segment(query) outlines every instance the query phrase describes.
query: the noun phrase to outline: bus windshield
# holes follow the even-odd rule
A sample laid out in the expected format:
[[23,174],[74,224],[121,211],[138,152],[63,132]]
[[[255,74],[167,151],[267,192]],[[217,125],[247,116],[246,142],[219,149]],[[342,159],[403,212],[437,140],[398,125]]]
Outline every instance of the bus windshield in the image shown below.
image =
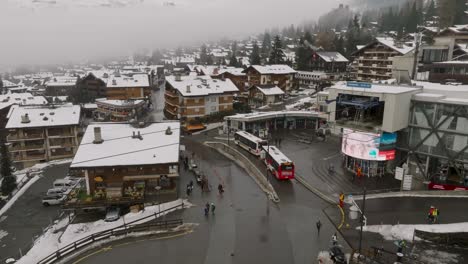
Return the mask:
[[289,164],[287,165],[282,165],[282,170],[287,171],[293,170],[293,165]]

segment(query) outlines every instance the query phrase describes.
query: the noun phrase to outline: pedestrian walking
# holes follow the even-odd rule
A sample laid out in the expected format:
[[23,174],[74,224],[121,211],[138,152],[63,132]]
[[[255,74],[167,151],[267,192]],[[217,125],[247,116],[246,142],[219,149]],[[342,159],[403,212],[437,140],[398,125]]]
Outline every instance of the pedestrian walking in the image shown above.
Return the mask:
[[209,209],[205,207],[204,210],[205,217],[206,216],[208,216]]
[[191,189],[190,185],[187,185],[186,190],[187,197],[188,196],[192,195],[191,194]]
[[216,207],[215,207],[214,203],[211,203],[211,211],[213,215],[215,212]]
[[209,212],[210,208],[210,204],[208,201],[205,205],[205,207]]
[[322,225],[320,220],[319,219],[316,223],[317,231],[318,236],[320,232],[320,229]]
[[332,237],[332,242],[333,246],[334,246],[338,245],[337,236],[335,232],[334,235]]
[[280,137],[278,140],[278,146],[281,147],[281,144],[282,140]]
[[220,195],[222,195],[224,192],[224,188],[222,184],[220,183],[218,186],[218,190]]

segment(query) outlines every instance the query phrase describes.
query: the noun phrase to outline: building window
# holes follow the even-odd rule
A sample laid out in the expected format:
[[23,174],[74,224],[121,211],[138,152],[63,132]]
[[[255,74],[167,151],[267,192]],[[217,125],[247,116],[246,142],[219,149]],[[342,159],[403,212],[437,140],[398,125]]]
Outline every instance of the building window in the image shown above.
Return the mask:
[[197,114],[199,112],[199,108],[195,108],[194,112],[195,111]]
[[216,102],[216,100],[217,102],[216,97],[211,97],[211,102]]
[[212,113],[214,111],[217,111],[217,107],[216,106],[212,106],[211,109]]

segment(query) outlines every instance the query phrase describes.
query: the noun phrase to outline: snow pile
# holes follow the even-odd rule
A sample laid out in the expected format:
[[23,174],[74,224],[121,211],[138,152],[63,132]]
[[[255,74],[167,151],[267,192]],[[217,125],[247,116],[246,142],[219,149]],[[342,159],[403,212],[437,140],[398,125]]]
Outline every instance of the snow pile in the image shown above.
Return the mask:
[[289,110],[297,108],[307,103],[313,103],[315,100],[315,98],[307,97],[302,99],[301,99],[297,101],[298,102],[292,104],[286,105],[286,109]]
[[363,228],[363,230],[369,232],[378,233],[382,235],[386,240],[401,240],[412,241],[413,235],[415,229],[422,231],[436,233],[447,233],[464,232],[468,232],[468,222],[461,223],[445,224],[421,225],[370,225]]
[[[140,219],[157,213],[159,209],[158,205],[145,207],[145,210],[135,213],[129,213],[122,217],[118,220],[113,222],[106,222],[103,220],[87,223],[71,224],[68,225],[68,218],[63,219],[57,222],[41,236],[36,240],[33,247],[17,263],[33,263],[51,254],[60,248],[92,234],[124,225],[124,221],[126,223]],[[187,200],[178,199],[174,201],[162,204],[160,206],[161,211],[184,204],[184,208],[192,206]],[[140,224],[151,221],[155,218],[149,218],[139,221],[133,224]],[[62,233],[56,231],[67,225],[66,230]],[[181,207],[165,212],[164,215],[181,208]]]
[[323,264],[333,264],[333,262],[330,257],[330,255],[328,251],[320,251],[317,258],[318,262],[318,263]]
[[0,242],[2,238],[7,236],[8,234],[8,232],[3,230],[0,230]]

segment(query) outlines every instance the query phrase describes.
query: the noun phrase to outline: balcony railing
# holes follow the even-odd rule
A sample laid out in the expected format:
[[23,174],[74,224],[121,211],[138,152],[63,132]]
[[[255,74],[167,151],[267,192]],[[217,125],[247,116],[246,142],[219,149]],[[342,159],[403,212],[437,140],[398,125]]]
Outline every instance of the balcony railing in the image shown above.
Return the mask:
[[18,151],[38,150],[44,149],[45,148],[44,144],[30,144],[32,145],[27,145],[23,146],[19,145],[13,145],[9,147],[9,151],[13,152]]
[[26,134],[21,135],[17,134],[9,134],[7,137],[7,141],[30,140],[44,139],[44,133],[28,133]]
[[45,160],[46,158],[45,154],[27,154],[25,155],[12,155],[12,158],[14,162],[32,161],[35,160]]

